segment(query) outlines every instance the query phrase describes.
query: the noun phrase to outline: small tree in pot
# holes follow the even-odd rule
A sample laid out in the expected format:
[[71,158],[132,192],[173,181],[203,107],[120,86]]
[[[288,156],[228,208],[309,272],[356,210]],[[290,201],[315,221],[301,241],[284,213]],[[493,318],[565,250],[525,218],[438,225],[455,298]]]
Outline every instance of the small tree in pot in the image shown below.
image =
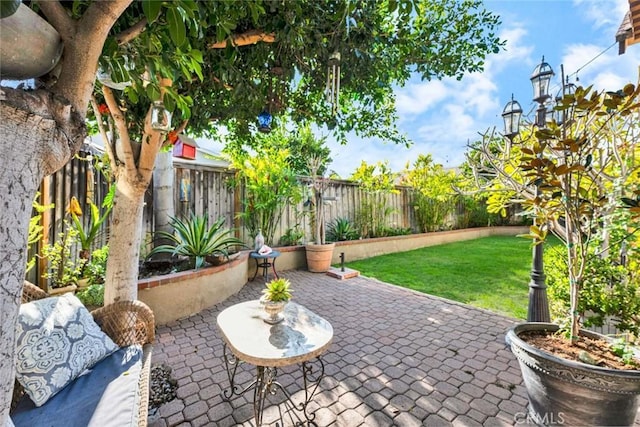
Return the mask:
[[[632,365],[624,366],[607,365],[610,345],[596,334],[581,331],[580,298],[590,260],[605,255],[613,242],[610,232],[612,220],[628,207],[624,216],[626,234],[620,237],[627,242],[629,257],[635,257],[638,251],[638,240],[637,191],[640,184],[639,131],[640,89],[630,84],[617,92],[598,93],[588,88],[578,88],[558,101],[555,118],[543,130],[530,127],[508,142],[485,135],[483,142],[469,158],[477,177],[491,190],[489,205],[496,212],[513,203],[521,203],[536,220],[528,235],[539,245],[551,231],[565,243],[567,272],[570,286],[570,316],[564,328],[552,324],[532,323],[519,325],[508,332],[507,339],[520,363],[529,396],[531,415],[537,423],[566,423],[570,425],[631,425],[636,416],[640,394],[640,356],[626,358]],[[626,286],[638,288],[638,275],[629,274]],[[564,341],[551,331],[564,332]],[[575,353],[577,359],[569,361],[569,353]]]
[[308,270],[312,272],[324,272],[328,271],[331,265],[335,243],[326,243],[324,212],[324,205],[325,199],[324,192],[328,186],[328,179],[322,175],[326,167],[325,158],[318,156],[311,156],[308,161],[308,168],[311,180],[312,200],[310,205],[314,207],[312,221],[314,232],[313,236],[314,241],[309,243],[305,246]]

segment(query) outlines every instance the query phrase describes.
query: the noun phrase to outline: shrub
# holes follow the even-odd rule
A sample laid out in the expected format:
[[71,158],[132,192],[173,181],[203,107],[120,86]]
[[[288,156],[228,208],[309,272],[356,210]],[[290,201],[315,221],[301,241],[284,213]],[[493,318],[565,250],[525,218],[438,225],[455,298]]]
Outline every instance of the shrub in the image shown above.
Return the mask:
[[170,253],[175,256],[187,256],[196,269],[204,266],[205,258],[210,255],[217,256],[221,255],[227,257],[231,249],[237,246],[245,246],[242,241],[230,235],[234,230],[223,228],[225,220],[222,216],[209,227],[207,217],[192,214],[188,221],[173,217],[169,221],[175,233],[160,231],[155,234],[174,243],[173,244],[159,245],[150,252],[149,256],[159,253]]
[[280,238],[279,242],[281,246],[293,246],[301,244],[304,236],[304,233],[302,229],[301,230],[298,224],[295,227],[287,229],[284,234]]
[[46,244],[42,250],[42,256],[47,259],[49,266],[48,270],[41,276],[49,281],[49,286],[53,288],[58,288],[77,283],[78,278],[80,278],[83,267],[86,261],[85,259],[77,259],[72,256],[71,250],[77,239],[77,231],[73,228],[65,221],[63,226],[67,230],[62,232],[58,240],[52,245]]
[[89,284],[103,284],[106,273],[106,267],[109,250],[108,244],[101,248],[94,250],[91,255],[89,262],[84,266],[83,276],[89,280]]
[[351,223],[349,219],[343,218],[335,218],[332,222],[328,224],[327,233],[327,240],[333,242],[341,241],[354,240],[358,239],[360,236],[355,226]]
[[[582,286],[580,303],[578,312],[582,315],[584,326],[602,326],[607,318],[612,318],[618,330],[630,332],[637,338],[640,334],[640,272],[637,266],[625,266],[620,264],[619,260],[612,257],[603,257],[592,255],[587,261]],[[567,318],[570,310],[570,290],[566,257],[561,249],[554,248],[545,252],[544,258],[547,287],[552,317],[557,320]]]
[[93,284],[81,291],[76,293],[76,295],[81,302],[86,306],[92,306],[96,307],[104,305],[104,284]]

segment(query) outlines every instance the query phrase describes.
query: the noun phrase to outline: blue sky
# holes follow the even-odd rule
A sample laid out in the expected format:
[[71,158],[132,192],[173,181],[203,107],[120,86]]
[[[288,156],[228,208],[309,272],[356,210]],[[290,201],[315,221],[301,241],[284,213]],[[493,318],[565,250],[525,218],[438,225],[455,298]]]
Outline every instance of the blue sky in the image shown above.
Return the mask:
[[[501,112],[513,93],[522,106],[525,114],[536,109],[532,99],[531,74],[543,55],[557,74],[552,81],[552,95],[560,89],[560,64],[564,64],[565,73],[571,76],[569,81],[576,82],[576,71],[614,43],[615,34],[628,7],[628,0],[485,0],[485,7],[501,16],[501,38],[507,41],[506,50],[488,57],[484,72],[466,75],[460,82],[454,79],[423,82],[417,77],[396,90],[400,129],[415,142],[410,148],[368,139],[351,138],[345,147],[330,141],[334,162],[329,166],[344,178],[348,178],[362,160],[372,163],[388,160],[393,171],[400,172],[408,161],[412,162],[420,154],[431,153],[435,161],[447,167],[459,166],[463,161],[467,141],[478,139],[478,133],[495,126],[502,131]],[[593,84],[596,89],[617,90],[627,82],[637,83],[640,61],[640,44],[629,47],[624,55],[619,56],[617,44],[578,72],[579,84],[586,86]]]

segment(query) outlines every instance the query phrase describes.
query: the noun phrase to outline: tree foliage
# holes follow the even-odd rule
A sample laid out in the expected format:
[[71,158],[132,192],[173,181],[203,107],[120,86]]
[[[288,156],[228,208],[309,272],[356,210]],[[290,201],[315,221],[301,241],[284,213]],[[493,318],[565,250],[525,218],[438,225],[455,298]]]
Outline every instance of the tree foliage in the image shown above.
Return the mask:
[[245,194],[243,200],[244,207],[241,217],[251,236],[256,236],[260,229],[265,238],[265,242],[269,245],[275,245],[274,235],[276,228],[285,207],[290,203],[298,202],[301,196],[296,175],[287,161],[289,157],[289,151],[275,147],[266,148],[252,156],[246,155],[232,159],[232,165],[237,171],[237,180],[244,182]]
[[454,189],[457,179],[454,171],[445,171],[441,164],[436,164],[430,155],[420,154],[413,164],[413,168],[407,167],[403,176],[402,183],[411,187],[415,190],[413,203],[418,223],[422,232],[436,231],[439,227],[443,227],[447,216],[455,209],[456,195]]
[[369,165],[366,161],[362,161],[360,165],[353,173],[350,179],[358,183],[363,193],[359,210],[357,212],[355,221],[362,237],[380,237],[385,236],[389,226],[387,219],[396,211],[391,207],[387,205],[387,195],[399,192],[395,187],[395,182],[399,175],[392,172],[387,161]]
[[[543,129],[530,126],[511,142],[504,140],[497,147],[491,135],[487,134],[472,158],[477,177],[480,169],[490,169],[488,188],[499,195],[488,201],[495,206],[522,203],[534,218],[529,237],[536,243],[544,240],[550,230],[565,243],[568,278],[570,285],[570,334],[573,339],[578,336],[580,324],[581,292],[587,283],[588,268],[597,264],[591,258],[596,257],[606,258],[611,248],[625,240],[631,258],[638,250],[638,218],[633,216],[633,207],[623,202],[631,200],[640,185],[639,132],[637,116],[640,110],[640,87],[629,84],[617,92],[598,92],[589,87],[579,87],[574,94],[566,95],[555,108],[566,112],[567,121],[562,124],[550,120]],[[625,230],[616,239],[615,229]],[[627,208],[624,216],[619,214]]]

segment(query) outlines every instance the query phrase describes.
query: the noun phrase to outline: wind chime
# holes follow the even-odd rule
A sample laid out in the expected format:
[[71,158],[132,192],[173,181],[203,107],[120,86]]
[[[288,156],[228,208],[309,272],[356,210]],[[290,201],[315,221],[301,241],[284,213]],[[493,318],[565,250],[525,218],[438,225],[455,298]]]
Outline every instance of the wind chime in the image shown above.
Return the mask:
[[326,92],[327,101],[331,108],[331,113],[334,117],[338,114],[339,106],[340,76],[340,63],[341,57],[340,52],[335,51],[330,57],[328,63],[327,83]]

